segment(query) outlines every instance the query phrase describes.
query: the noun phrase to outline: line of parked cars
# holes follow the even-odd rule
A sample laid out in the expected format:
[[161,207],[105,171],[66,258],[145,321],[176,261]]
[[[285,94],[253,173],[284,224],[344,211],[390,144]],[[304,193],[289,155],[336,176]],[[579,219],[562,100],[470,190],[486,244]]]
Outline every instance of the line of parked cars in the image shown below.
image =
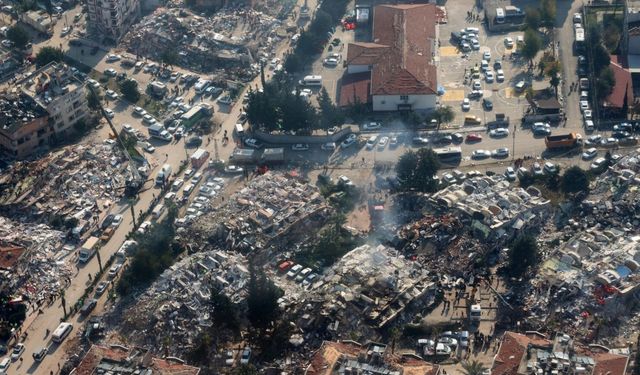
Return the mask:
[[282,274],[286,274],[286,278],[293,280],[298,283],[300,283],[305,287],[310,285],[318,278],[318,274],[313,272],[311,268],[306,268],[300,264],[296,264],[291,261],[285,261],[280,263],[278,267],[278,271]]

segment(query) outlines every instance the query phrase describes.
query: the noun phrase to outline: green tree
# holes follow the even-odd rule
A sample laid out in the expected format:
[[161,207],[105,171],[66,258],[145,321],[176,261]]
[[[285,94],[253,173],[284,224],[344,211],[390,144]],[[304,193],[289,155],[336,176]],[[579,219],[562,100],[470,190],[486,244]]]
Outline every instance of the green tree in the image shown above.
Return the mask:
[[540,5],[540,15],[543,26],[544,25],[547,27],[554,27],[556,19],[557,7],[556,0],[541,0]]
[[98,111],[100,108],[101,101],[101,97],[99,95],[96,91],[92,89],[88,89],[87,96],[87,102],[89,109],[93,110],[94,111]]
[[570,193],[574,193],[583,192],[587,193],[589,190],[589,178],[588,174],[584,170],[577,166],[572,166],[566,170],[561,179],[561,189],[565,194]]
[[537,30],[527,29],[524,35],[524,45],[521,52],[524,57],[532,64],[533,60],[536,56],[540,50],[542,46],[542,41]]
[[612,92],[616,82],[615,80],[615,76],[611,67],[607,67],[600,72],[596,81],[596,86],[597,98],[599,102],[603,100],[609,96]]
[[601,44],[597,44],[592,47],[592,54],[593,68],[595,75],[599,75],[605,68],[609,67],[610,63],[610,56],[606,48]]
[[525,27],[529,29],[537,31],[539,29],[541,22],[541,15],[539,10],[534,8],[528,7],[525,12],[526,13],[525,18]]
[[324,35],[331,29],[332,25],[332,18],[328,13],[323,10],[316,11],[314,22],[310,25],[309,30],[310,32],[316,34]]
[[612,53],[617,52],[621,36],[620,29],[616,24],[611,24],[607,26],[607,27],[604,33],[603,42],[607,49]]
[[221,291],[212,287],[210,301],[210,313],[214,326],[219,327],[225,327],[235,331],[239,330],[240,324],[238,314],[238,307]]
[[536,265],[538,261],[538,247],[534,237],[527,235],[521,235],[512,242],[510,247],[509,256],[508,271],[512,276],[517,277],[524,275],[528,268]]
[[7,31],[7,38],[12,42],[13,42],[15,47],[19,49],[24,49],[30,39],[28,32],[21,26],[16,24]]
[[179,60],[178,54],[176,53],[175,49],[169,48],[164,51],[161,56],[161,62],[167,66],[173,66],[177,64]]
[[188,356],[190,360],[190,362],[198,364],[205,364],[209,363],[209,359],[211,349],[213,345],[213,341],[208,333],[203,333],[196,338],[196,345],[191,351]]
[[450,106],[439,106],[435,112],[434,117],[438,123],[438,128],[439,130],[441,124],[445,124],[449,123],[453,121],[455,117],[455,113],[452,107]]
[[140,93],[138,89],[138,84],[135,80],[131,79],[127,79],[119,82],[119,87],[121,92],[124,98],[130,102],[134,104],[140,99]]
[[59,62],[63,60],[64,56],[63,51],[59,48],[48,46],[44,46],[46,47],[41,48],[37,54],[35,58],[35,64],[39,67],[49,64],[51,62]]
[[554,89],[555,94],[557,98],[558,93],[557,89],[561,81],[560,76],[562,70],[560,62],[555,59],[554,61],[546,63],[544,69],[546,74],[550,80],[550,84]]
[[482,375],[486,369],[486,367],[480,362],[476,360],[471,360],[473,361],[465,361],[461,363],[463,370],[463,374],[468,375]]
[[416,153],[410,150],[404,153],[400,158],[396,166],[396,173],[399,181],[402,187],[407,190],[411,189],[424,192],[432,192],[436,190],[437,184],[433,178],[439,169],[440,165],[437,155],[429,148],[420,148]]
[[234,369],[233,368],[232,374],[235,375],[258,375],[258,372],[254,365],[248,364],[242,364]]
[[319,125],[321,129],[327,130],[332,127],[342,124],[344,121],[344,115],[341,110],[341,109],[334,105],[328,93],[323,86],[319,93],[318,98],[318,104],[320,115]]
[[295,73],[301,70],[303,66],[303,62],[301,58],[298,54],[294,53],[289,55],[288,55],[285,61],[284,65],[284,69],[289,73]]
[[263,270],[250,263],[250,278],[248,288],[247,304],[248,310],[248,318],[253,327],[260,329],[265,329],[279,316],[279,309],[277,300],[281,297],[282,293],[265,274]]

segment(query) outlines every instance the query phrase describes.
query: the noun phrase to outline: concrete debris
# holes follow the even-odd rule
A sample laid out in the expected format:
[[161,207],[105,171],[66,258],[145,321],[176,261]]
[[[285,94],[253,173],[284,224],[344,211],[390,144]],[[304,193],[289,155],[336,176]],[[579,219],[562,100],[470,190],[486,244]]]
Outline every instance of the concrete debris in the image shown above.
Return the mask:
[[276,172],[269,172],[255,178],[228,200],[225,205],[212,212],[206,214],[194,222],[191,229],[196,233],[192,236],[203,238],[219,248],[244,251],[251,251],[257,249],[267,249],[272,245],[277,247],[286,243],[286,239],[290,237],[299,242],[310,234],[309,229],[320,227],[332,211],[330,207],[320,193],[318,188],[302,181],[299,178]]
[[7,286],[10,291],[17,296],[24,296],[39,306],[52,301],[54,295],[58,294],[65,284],[65,280],[73,276],[76,271],[73,257],[76,247],[64,244],[65,233],[50,228],[44,224],[36,225],[19,223],[0,216],[0,253],[3,257],[0,261],[0,285]]
[[77,145],[65,147],[60,151],[33,162],[15,162],[0,178],[0,185],[4,188],[0,193],[0,205],[4,215],[10,217],[18,215],[24,220],[35,221],[47,219],[54,215],[64,219],[75,218],[78,224],[71,232],[78,239],[94,225],[100,212],[124,195],[124,188],[128,174],[127,167],[128,162],[123,153],[112,144],[98,144],[96,145]]
[[182,356],[192,348],[190,345],[200,333],[212,325],[209,304],[212,290],[219,290],[230,298],[232,302],[242,305],[246,297],[249,274],[246,260],[242,255],[218,250],[195,253],[178,262],[168,269],[141,295],[137,299],[135,304],[122,311],[116,310],[108,320],[119,325],[121,331],[126,333],[133,343],[158,351],[162,348],[163,341],[169,334],[171,342],[182,343],[174,348],[177,355]]
[[[159,58],[167,46],[174,46],[179,56],[178,65],[197,70],[215,73],[214,81],[237,80],[247,82],[259,73],[259,61],[265,63],[274,55],[276,45],[290,33],[297,31],[295,25],[288,25],[275,17],[282,11],[287,13],[291,4],[278,2],[274,7],[269,9],[273,15],[268,14],[248,8],[234,9],[223,8],[209,17],[197,15],[185,8],[160,8],[137,24],[132,32],[128,33],[123,45],[134,55]],[[283,69],[275,66],[272,69]]]

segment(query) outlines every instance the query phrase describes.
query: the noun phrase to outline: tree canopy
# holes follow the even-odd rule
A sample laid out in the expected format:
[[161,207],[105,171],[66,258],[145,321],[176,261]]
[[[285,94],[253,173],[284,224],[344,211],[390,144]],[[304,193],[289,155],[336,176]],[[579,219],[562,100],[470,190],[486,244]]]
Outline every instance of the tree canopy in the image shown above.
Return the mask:
[[615,76],[611,67],[608,66],[600,72],[596,81],[597,95],[597,99],[600,101],[604,99],[609,96],[612,92],[616,82],[615,80]]
[[524,35],[524,44],[522,48],[522,54],[525,58],[531,62],[536,56],[542,47],[542,41],[537,30],[527,29]]
[[253,327],[261,329],[267,328],[279,316],[279,309],[277,300],[282,296],[282,292],[265,274],[263,270],[251,263],[250,266],[250,278],[248,288],[247,304],[248,308],[248,318]]
[[119,82],[120,91],[121,91],[124,98],[130,102],[135,104],[140,98],[140,93],[138,89],[138,84],[135,80],[131,79],[127,79]]
[[537,30],[539,29],[541,22],[541,14],[539,10],[535,8],[529,7],[527,7],[525,13],[525,24],[528,29]]
[[440,163],[437,156],[433,150],[429,148],[421,148],[416,152],[409,150],[401,156],[396,166],[396,171],[399,182],[403,189],[408,190],[415,190],[425,192],[434,192],[437,188],[437,183],[433,178],[436,174],[440,166]]
[[12,42],[13,42],[15,47],[19,49],[23,49],[29,43],[30,37],[27,31],[21,26],[16,24],[7,30],[7,38]]
[[512,242],[510,247],[509,256],[508,270],[511,275],[515,277],[520,277],[526,272],[528,268],[537,264],[538,260],[538,247],[534,237],[527,235],[521,235]]
[[318,97],[319,115],[320,113],[319,123],[319,127],[324,130],[326,130],[334,126],[341,125],[344,121],[344,115],[341,110],[331,100],[328,93],[323,86],[319,93]]
[[577,166],[572,166],[566,170],[564,174],[561,179],[561,188],[564,193],[569,193],[588,192],[589,188],[589,178],[588,174],[584,170]]
[[87,102],[89,109],[96,111],[99,110],[101,97],[99,95],[96,90],[89,89],[87,93]]
[[556,19],[557,5],[555,0],[540,0],[540,17],[543,25],[547,27],[553,27],[555,23]]
[[59,48],[48,46],[44,46],[46,47],[41,48],[37,54],[35,58],[35,64],[39,67],[46,65],[53,61],[58,62],[62,61],[64,57],[63,51]]
[[486,368],[482,363],[477,360],[473,360],[471,361],[465,361],[461,363],[463,370],[463,374],[466,375],[482,375],[486,369]]

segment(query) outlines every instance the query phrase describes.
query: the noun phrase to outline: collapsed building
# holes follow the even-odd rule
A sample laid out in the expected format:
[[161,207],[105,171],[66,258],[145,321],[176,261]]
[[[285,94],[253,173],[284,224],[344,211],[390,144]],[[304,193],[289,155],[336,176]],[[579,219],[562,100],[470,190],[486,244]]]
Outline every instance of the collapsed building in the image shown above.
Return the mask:
[[0,262],[0,290],[19,297],[38,303],[42,303],[59,292],[63,285],[63,279],[70,277],[75,273],[73,258],[76,248],[64,242],[64,233],[53,229],[44,224],[34,225],[19,223],[0,216],[0,254],[2,258]]
[[258,59],[263,58],[264,62],[275,53],[275,46],[296,28],[291,25],[284,25],[282,21],[270,15],[249,8],[235,9],[222,9],[210,17],[199,16],[184,8],[160,8],[139,22],[122,43],[130,52],[138,56],[160,57],[167,47],[172,47],[178,54],[180,65],[193,69],[216,73],[215,81],[233,80],[248,81],[257,75],[259,71]]
[[76,238],[80,237],[96,224],[99,213],[122,197],[128,173],[127,168],[128,160],[117,146],[109,144],[86,145],[68,146],[37,161],[14,163],[0,178],[0,208],[6,216],[19,215],[26,220],[35,221],[49,219],[52,215],[67,219],[74,218],[77,223],[72,233]]
[[191,349],[195,338],[213,324],[210,315],[210,300],[212,291],[216,290],[226,295],[231,301],[239,306],[243,305],[247,292],[246,288],[249,278],[249,272],[246,259],[242,255],[216,250],[197,253],[185,258],[168,269],[141,295],[137,299],[135,305],[128,307],[121,315],[117,311],[112,318],[118,323],[121,331],[134,343],[157,351],[161,349],[163,339],[170,334],[172,342],[181,342],[180,348],[174,348],[181,355]]

